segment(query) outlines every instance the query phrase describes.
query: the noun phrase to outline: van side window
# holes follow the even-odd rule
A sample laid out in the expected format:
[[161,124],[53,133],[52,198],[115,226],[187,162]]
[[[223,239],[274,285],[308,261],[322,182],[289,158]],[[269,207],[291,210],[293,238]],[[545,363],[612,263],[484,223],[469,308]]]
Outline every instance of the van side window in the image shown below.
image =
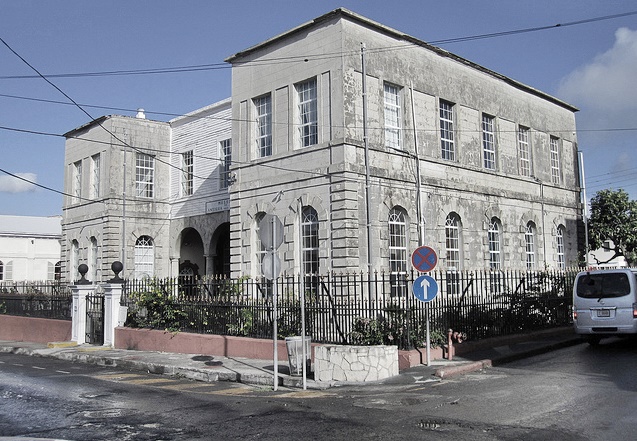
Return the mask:
[[610,273],[606,274],[589,274],[579,278],[576,292],[579,297],[586,298],[601,298],[620,297],[630,293],[630,283],[627,274],[623,273]]

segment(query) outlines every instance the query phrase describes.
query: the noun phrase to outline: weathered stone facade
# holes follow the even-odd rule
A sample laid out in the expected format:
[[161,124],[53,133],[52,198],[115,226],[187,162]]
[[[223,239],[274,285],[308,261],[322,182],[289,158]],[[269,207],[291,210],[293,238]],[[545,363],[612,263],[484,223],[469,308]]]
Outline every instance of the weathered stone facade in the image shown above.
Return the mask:
[[[555,98],[468,61],[345,10],[337,10],[229,58],[233,67],[233,157],[237,159],[237,183],[231,188],[232,274],[260,274],[258,220],[265,213],[276,214],[284,223],[285,239],[279,250],[283,271],[302,271],[299,211],[310,205],[318,215],[318,271],[398,270],[392,252],[390,216],[400,213],[405,228],[406,242],[397,246],[407,256],[422,243],[439,250],[441,268],[489,268],[497,257],[502,268],[554,267],[577,263],[577,225],[579,217],[579,190],[574,108]],[[315,137],[309,146],[300,146],[305,125],[300,88],[310,80],[315,91]],[[262,139],[259,123],[261,97],[270,97],[272,155],[261,155],[257,144]],[[441,102],[452,105],[453,156],[441,151]],[[458,257],[452,266],[448,261],[446,222],[450,215],[456,219],[459,232]],[[491,124],[492,152],[486,152],[484,120]],[[490,245],[489,228],[497,222],[498,249]],[[529,158],[520,158],[520,132],[524,132]],[[387,89],[395,91],[395,102],[387,104]],[[527,242],[532,242],[532,257],[528,257]],[[418,201],[418,168],[420,173],[420,205]],[[532,239],[524,234],[531,227]],[[367,73],[363,83],[363,62]]]

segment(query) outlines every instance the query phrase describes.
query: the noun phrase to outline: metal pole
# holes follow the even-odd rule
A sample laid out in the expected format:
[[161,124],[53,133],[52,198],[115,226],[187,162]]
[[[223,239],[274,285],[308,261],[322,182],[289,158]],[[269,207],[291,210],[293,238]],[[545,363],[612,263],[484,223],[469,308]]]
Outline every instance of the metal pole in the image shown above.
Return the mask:
[[271,264],[272,268],[272,282],[273,286],[272,290],[273,296],[273,351],[274,377],[273,379],[274,383],[273,390],[278,391],[278,326],[277,322],[278,318],[277,307],[277,287],[275,269],[275,258],[274,253],[276,241],[275,217],[273,215],[271,219],[272,235],[272,260]]
[[369,149],[367,131],[367,98],[366,75],[365,44],[361,42],[362,84],[363,118],[363,137],[365,157],[365,175],[366,205],[366,222],[367,244],[367,258],[368,280],[368,296],[370,303],[370,309],[373,298],[371,276],[372,269],[371,256],[372,249],[371,246],[371,220],[370,209],[371,205],[370,186]]
[[421,193],[421,183],[420,162],[418,148],[418,140],[415,116],[415,111],[413,93],[413,86],[410,84],[411,105],[414,136],[414,143],[416,167],[417,179],[416,177],[417,205],[418,226],[419,234],[419,246],[423,246],[425,239],[424,217],[423,215]]
[[588,206],[586,190],[585,175],[584,163],[583,152],[579,151],[578,154],[579,158],[582,187],[583,218],[585,231],[585,256],[586,266],[589,267],[590,265],[589,248],[588,219]]
[[305,277],[303,273],[303,242],[302,219],[302,202],[300,197],[298,201],[299,225],[299,248],[300,260],[299,259],[301,273],[299,284],[300,288],[301,316],[301,328],[302,362],[303,390],[307,390],[307,380],[306,363],[307,353],[305,343],[306,334],[305,319],[305,282],[304,284]]

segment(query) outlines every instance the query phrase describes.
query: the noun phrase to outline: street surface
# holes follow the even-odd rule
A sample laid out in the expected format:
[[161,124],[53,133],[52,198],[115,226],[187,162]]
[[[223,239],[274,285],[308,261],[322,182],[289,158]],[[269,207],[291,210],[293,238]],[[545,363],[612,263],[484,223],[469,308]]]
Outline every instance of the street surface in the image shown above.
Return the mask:
[[56,359],[0,354],[0,436],[26,436],[75,440],[188,440],[221,439],[256,440],[356,440],[360,439],[385,440],[622,440],[634,439],[634,430],[637,425],[637,341],[609,339],[596,348],[583,344],[441,382],[431,382],[417,376],[405,377],[384,384],[338,387],[322,391],[310,390],[258,388],[232,383],[204,383],[112,368],[70,363]]

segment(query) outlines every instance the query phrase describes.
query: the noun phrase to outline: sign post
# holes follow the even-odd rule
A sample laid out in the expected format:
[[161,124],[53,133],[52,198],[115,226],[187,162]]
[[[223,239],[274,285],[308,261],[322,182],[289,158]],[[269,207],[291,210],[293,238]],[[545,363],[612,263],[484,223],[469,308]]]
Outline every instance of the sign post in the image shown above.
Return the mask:
[[[429,366],[431,362],[430,345],[429,302],[433,300],[437,295],[439,291],[438,285],[435,279],[428,275],[422,275],[415,279],[413,286],[413,293],[416,299],[425,303],[426,327],[426,365]],[[436,252],[430,247],[426,246],[421,246],[414,251],[412,255],[412,264],[419,272],[428,272],[434,269],[437,263],[438,259]]]
[[277,297],[278,297],[276,281],[281,269],[280,261],[275,251],[280,246],[283,241],[283,225],[278,217],[267,213],[260,222],[259,237],[263,245],[269,250],[262,262],[262,269],[264,276],[272,282],[273,325],[273,358],[274,370],[273,387],[274,391],[278,391],[278,346]]

